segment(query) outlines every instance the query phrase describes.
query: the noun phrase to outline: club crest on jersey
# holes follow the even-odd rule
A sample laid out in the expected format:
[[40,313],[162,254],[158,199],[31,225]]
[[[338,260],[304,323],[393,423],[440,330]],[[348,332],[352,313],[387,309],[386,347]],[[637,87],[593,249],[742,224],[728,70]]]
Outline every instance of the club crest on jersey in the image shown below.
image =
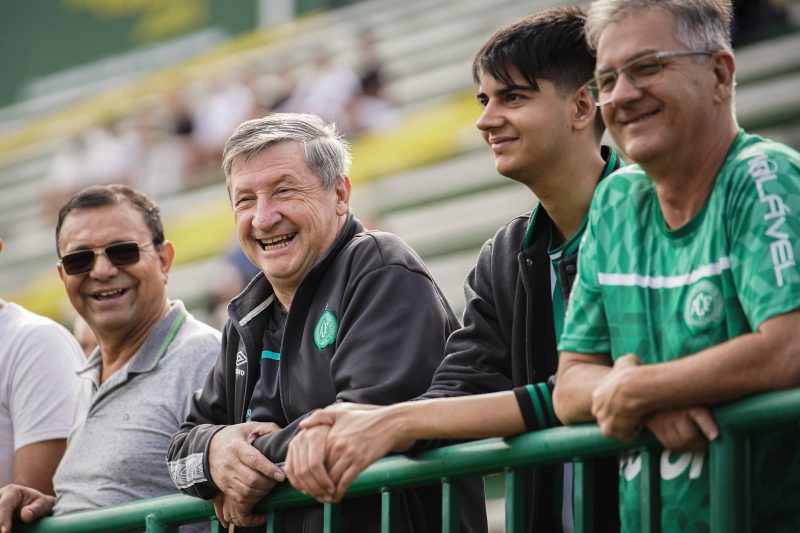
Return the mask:
[[325,311],[321,315],[314,329],[313,337],[316,347],[321,350],[330,345],[335,341],[338,330],[338,322],[336,316],[326,307]]
[[723,298],[720,290],[714,282],[708,279],[701,279],[690,288],[684,302],[684,320],[691,331],[696,332],[708,330],[720,325],[723,317]]

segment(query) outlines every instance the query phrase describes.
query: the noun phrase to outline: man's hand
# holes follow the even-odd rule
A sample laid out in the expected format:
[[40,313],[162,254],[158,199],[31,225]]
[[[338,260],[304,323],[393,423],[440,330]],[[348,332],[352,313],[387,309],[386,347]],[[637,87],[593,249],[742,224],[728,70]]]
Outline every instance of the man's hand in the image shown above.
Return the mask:
[[642,429],[642,419],[645,413],[639,411],[635,399],[630,397],[627,385],[633,380],[641,361],[636,354],[628,354],[617,359],[612,369],[603,379],[592,394],[592,406],[591,411],[604,435],[611,438],[624,441],[634,439]]
[[259,500],[255,500],[252,504],[246,505],[242,505],[234,502],[233,499],[220,492],[213,499],[216,514],[223,528],[228,529],[232,526],[243,527],[255,527],[263,525],[266,521],[266,514],[260,513],[252,513],[252,508]]
[[376,406],[360,406],[344,403],[337,403],[313,414],[301,423],[301,427],[308,428],[317,425],[331,425],[326,444],[327,457],[326,462],[328,476],[337,486],[330,500],[334,502],[340,501],[352,482],[365,468],[391,451],[402,452],[408,450],[415,441],[406,437],[390,408],[380,408]]
[[210,473],[213,481],[227,497],[241,506],[253,505],[269,492],[275,485],[285,479],[284,473],[251,445],[257,437],[271,433],[280,429],[275,423],[249,422],[225,427],[214,435],[210,442],[208,454]]
[[287,455],[285,469],[287,475],[293,486],[302,492],[310,495],[323,503],[329,503],[335,492],[336,486],[328,474],[326,467],[326,441],[331,426],[319,423],[319,417],[314,425],[297,433],[290,443]]
[[706,451],[708,447],[708,442],[717,438],[719,432],[711,414],[706,407],[694,407],[665,410],[653,413],[644,418],[644,424],[658,439],[666,449],[676,452],[695,452]]
[[13,520],[17,515],[24,523],[29,523],[50,514],[55,502],[55,497],[44,494],[34,489],[18,485],[11,484],[0,487],[0,533],[11,533]]

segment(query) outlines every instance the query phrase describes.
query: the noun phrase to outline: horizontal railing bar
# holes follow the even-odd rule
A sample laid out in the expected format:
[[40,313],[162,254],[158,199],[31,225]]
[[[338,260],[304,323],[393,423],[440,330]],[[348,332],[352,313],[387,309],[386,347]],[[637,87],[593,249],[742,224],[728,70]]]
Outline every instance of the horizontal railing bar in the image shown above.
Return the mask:
[[47,517],[33,524],[15,527],[14,531],[44,532],[51,533],[78,533],[87,531],[87,524],[103,524],[103,532],[143,531],[145,526],[145,516],[152,514],[165,524],[181,524],[209,520],[215,515],[213,502],[180,494],[174,494],[141,500],[119,505],[67,514],[56,517]]
[[[347,496],[378,492],[381,487],[391,486],[393,490],[427,484],[438,484],[442,476],[452,479],[498,472],[510,467],[536,466],[567,461],[575,458],[614,455],[634,448],[655,446],[658,442],[651,434],[643,434],[630,443],[605,438],[595,424],[556,428],[523,434],[509,439],[489,439],[458,444],[429,451],[415,457],[395,456],[384,458],[364,471],[354,482]],[[145,517],[153,512],[166,525],[205,520],[214,515],[213,505],[209,502],[183,495],[175,494],[121,505],[46,518],[32,525],[20,526],[19,531],[66,533],[85,531],[87,522],[104,521],[104,531],[117,532],[143,529]],[[729,428],[745,432],[800,420],[800,389],[765,393],[713,409],[716,421]],[[317,502],[285,483],[275,488],[256,508],[262,510],[312,504]]]

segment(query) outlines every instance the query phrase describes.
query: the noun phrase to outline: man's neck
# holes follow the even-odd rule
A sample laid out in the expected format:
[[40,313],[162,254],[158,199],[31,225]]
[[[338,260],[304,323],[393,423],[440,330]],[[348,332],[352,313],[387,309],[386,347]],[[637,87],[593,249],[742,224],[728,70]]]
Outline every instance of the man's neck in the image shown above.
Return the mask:
[[[602,159],[599,147],[592,147],[591,151],[587,149],[566,154],[562,160],[553,165],[548,166],[547,173],[532,181],[529,187],[539,200],[555,226],[557,233],[554,237],[554,241],[562,242],[571,238],[580,227],[590,206],[594,191],[607,163]],[[580,153],[584,155],[575,157]]]
[[118,370],[124,366],[132,359],[161,320],[169,310],[169,303],[165,299],[165,306],[162,313],[156,314],[140,327],[121,336],[117,335],[104,335],[100,332],[96,334],[101,356],[101,362],[100,383],[103,383]]
[[4,308],[7,304],[7,302],[1,298],[0,299],[0,309]]
[[660,207],[668,228],[675,229],[687,224],[702,208],[716,183],[717,176],[738,133],[738,128],[734,122],[727,129],[727,134],[718,133],[725,130],[718,130],[717,135],[708,135],[706,143],[686,143],[686,148],[683,154],[671,154],[670,161],[641,166],[655,184]]

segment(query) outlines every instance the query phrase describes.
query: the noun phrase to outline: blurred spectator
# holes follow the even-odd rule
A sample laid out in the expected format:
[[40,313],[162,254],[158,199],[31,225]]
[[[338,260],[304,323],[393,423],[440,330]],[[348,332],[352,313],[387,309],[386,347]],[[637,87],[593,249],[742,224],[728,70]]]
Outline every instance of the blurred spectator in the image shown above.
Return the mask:
[[219,173],[222,152],[225,142],[238,124],[254,116],[255,106],[255,97],[251,88],[239,78],[228,76],[216,80],[194,104],[194,124],[193,137],[201,163],[199,171],[201,175],[190,175],[190,180],[202,180],[206,172]]
[[324,50],[318,50],[314,64],[314,70],[298,82],[296,89],[288,100],[280,106],[279,111],[316,114],[326,121],[336,123],[339,128],[343,130],[343,126],[349,122],[347,105],[354,96],[360,93],[360,84],[358,75],[351,69],[344,65],[333,62],[330,54]]
[[[0,487],[9,483],[25,484],[47,494],[53,494],[52,477],[64,452],[74,413],[79,381],[75,372],[83,362],[79,346],[65,328],[49,319],[35,314],[14,303],[7,302],[0,298],[0,402]],[[0,250],[4,247],[0,239]]]

